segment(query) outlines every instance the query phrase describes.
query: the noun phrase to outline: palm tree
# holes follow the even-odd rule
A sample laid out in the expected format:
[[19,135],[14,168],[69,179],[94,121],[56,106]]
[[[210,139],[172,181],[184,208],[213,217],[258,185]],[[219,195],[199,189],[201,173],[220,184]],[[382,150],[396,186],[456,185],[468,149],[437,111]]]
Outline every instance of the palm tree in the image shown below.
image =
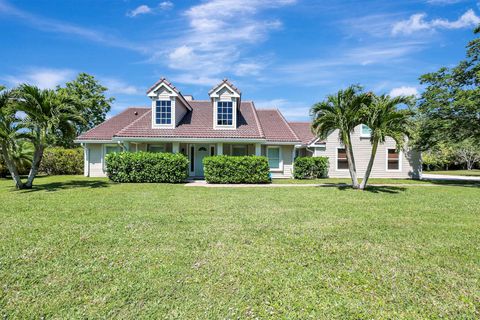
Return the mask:
[[388,95],[383,95],[379,96],[373,96],[370,104],[363,109],[363,123],[368,126],[371,130],[370,140],[372,145],[372,149],[370,159],[364,177],[359,189],[365,189],[373,166],[377,150],[379,144],[384,143],[387,137],[394,139],[398,150],[402,148],[405,142],[405,137],[409,136],[410,120],[413,113],[409,110],[398,110],[397,107],[402,104],[410,105],[413,101],[413,97],[400,96],[392,98]]
[[76,106],[76,101],[64,94],[47,89],[43,90],[35,86],[23,84],[16,90],[18,109],[26,114],[25,122],[29,130],[29,139],[32,143],[34,148],[32,165],[24,188],[32,188],[34,178],[37,174],[43,154],[45,148],[58,131],[63,134],[72,134],[75,130],[75,124],[84,122],[83,118],[78,114]]
[[22,131],[23,127],[20,120],[16,117],[15,112],[11,105],[13,101],[13,93],[9,90],[5,90],[3,86],[0,90],[0,148],[1,154],[12,177],[15,182],[16,188],[20,189],[25,186],[21,180],[17,165],[16,165],[14,156],[12,156],[19,140],[23,138],[24,134]]
[[323,101],[312,106],[310,113],[313,118],[312,126],[312,130],[319,138],[323,139],[327,137],[333,130],[339,130],[339,140],[345,147],[349,170],[352,181],[352,185],[355,189],[359,188],[354,156],[351,140],[351,134],[356,126],[361,123],[360,111],[370,100],[370,95],[362,92],[362,88],[357,85],[352,85],[346,89],[338,91],[337,94],[330,95]]

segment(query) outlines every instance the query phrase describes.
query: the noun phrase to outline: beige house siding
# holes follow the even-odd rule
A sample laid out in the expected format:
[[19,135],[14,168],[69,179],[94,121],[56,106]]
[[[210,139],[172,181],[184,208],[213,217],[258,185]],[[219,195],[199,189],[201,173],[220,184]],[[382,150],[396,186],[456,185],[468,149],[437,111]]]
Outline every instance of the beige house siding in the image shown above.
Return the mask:
[[178,99],[176,99],[175,108],[175,126],[177,126],[183,118],[185,114],[186,114],[188,110],[184,104]]
[[102,177],[106,176],[103,167],[103,144],[86,144],[86,148],[88,149],[88,175],[91,177]]
[[[401,150],[400,170],[396,171],[387,170],[387,148],[396,148],[396,144],[393,139],[387,138],[386,142],[378,147],[373,168],[370,177],[375,178],[418,178],[421,172],[421,160],[420,153],[409,150]],[[325,156],[329,158],[330,167],[329,170],[329,177],[338,178],[350,177],[349,170],[337,170],[337,149],[342,146],[338,138],[338,129],[331,133],[325,141],[325,148],[315,148],[314,156]],[[361,126],[358,126],[352,134],[352,142],[357,172],[360,178],[364,176],[371,152],[371,144],[368,137],[360,137]]]
[[[294,145],[280,145],[281,154],[281,158],[283,165],[280,171],[271,171],[272,178],[292,178],[293,174],[293,159]],[[266,151],[268,146],[275,146],[273,145],[262,145],[261,152],[262,156],[268,155]]]

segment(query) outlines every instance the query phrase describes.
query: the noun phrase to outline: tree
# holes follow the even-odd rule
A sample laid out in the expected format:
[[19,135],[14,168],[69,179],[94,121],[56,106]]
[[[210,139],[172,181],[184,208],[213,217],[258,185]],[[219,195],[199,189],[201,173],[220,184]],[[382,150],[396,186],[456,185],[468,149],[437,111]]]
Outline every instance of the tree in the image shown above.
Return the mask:
[[79,73],[76,79],[65,84],[65,87],[57,87],[56,91],[59,93],[64,94],[77,101],[76,106],[77,104],[78,111],[85,121],[85,122],[77,124],[75,132],[69,136],[60,135],[55,136],[54,144],[70,148],[74,145],[73,141],[76,136],[84,132],[105,121],[107,113],[111,110],[111,104],[116,100],[112,97],[107,98],[105,94],[108,89],[100,84],[98,80],[93,76],[86,73]]
[[0,150],[4,161],[15,183],[16,188],[20,189],[24,187],[24,184],[21,179],[17,165],[14,160],[18,142],[24,137],[24,133],[22,131],[23,127],[20,120],[16,117],[16,113],[12,105],[14,96],[11,90],[5,90],[0,88]]
[[401,96],[392,98],[388,95],[374,96],[373,94],[371,103],[365,106],[362,111],[362,122],[371,129],[370,139],[372,146],[371,154],[364,177],[360,186],[362,190],[367,186],[368,180],[372,169],[379,144],[384,143],[387,137],[394,139],[398,150],[402,148],[405,142],[405,138],[410,135],[410,120],[413,113],[408,109],[400,110],[397,107],[402,104],[411,105],[413,102],[413,97],[409,97]]
[[470,140],[465,140],[457,146],[455,153],[457,158],[460,163],[465,164],[467,170],[472,170],[476,163],[480,162],[480,146],[476,144]]
[[351,134],[356,126],[361,123],[360,111],[371,99],[370,94],[363,93],[361,87],[357,85],[352,85],[346,89],[338,91],[337,94],[328,95],[325,100],[312,106],[310,113],[313,118],[312,129],[318,137],[323,138],[327,137],[333,130],[338,130],[339,140],[345,147],[348,165],[353,187],[357,190],[359,187],[351,138]]
[[[427,86],[420,97],[418,109],[420,116],[420,130],[417,144],[424,150],[429,149],[442,142],[451,142],[458,143],[466,139],[470,139],[480,145],[480,38],[476,38],[467,45],[466,59],[453,68],[442,67],[436,72],[425,74],[420,77],[420,83]],[[480,27],[475,28],[475,34],[480,33]]]
[[27,129],[28,127],[27,137],[32,142],[34,151],[31,168],[25,185],[21,186],[23,188],[31,188],[35,177],[37,175],[40,163],[43,156],[43,152],[50,138],[55,135],[60,136],[68,136],[75,132],[75,125],[84,121],[80,114],[77,111],[76,101],[69,96],[63,93],[48,89],[42,90],[35,86],[23,84],[16,90],[16,95],[17,111],[23,111],[26,115],[24,122]]

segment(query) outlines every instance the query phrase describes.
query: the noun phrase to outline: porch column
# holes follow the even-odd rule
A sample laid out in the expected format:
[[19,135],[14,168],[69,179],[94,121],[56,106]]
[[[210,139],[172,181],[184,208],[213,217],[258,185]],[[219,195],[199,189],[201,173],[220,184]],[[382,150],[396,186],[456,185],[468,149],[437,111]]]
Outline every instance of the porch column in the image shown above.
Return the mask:
[[173,142],[172,145],[172,153],[179,153],[179,142]]
[[257,143],[255,145],[255,155],[257,156],[261,156],[261,144]]
[[217,151],[217,155],[223,155],[223,143],[217,143],[217,148],[216,146]]

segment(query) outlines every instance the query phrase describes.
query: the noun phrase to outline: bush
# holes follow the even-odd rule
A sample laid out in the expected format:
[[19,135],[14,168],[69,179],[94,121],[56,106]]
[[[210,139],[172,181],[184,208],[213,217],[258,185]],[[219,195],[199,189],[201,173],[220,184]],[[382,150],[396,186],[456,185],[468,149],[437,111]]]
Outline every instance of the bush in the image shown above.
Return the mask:
[[267,158],[260,156],[211,156],[203,159],[205,179],[209,183],[267,183],[271,182],[269,167]]
[[5,162],[2,155],[0,153],[0,178],[5,178],[9,172]]
[[42,160],[40,166],[39,171],[45,173],[49,175],[73,175],[82,174],[84,170],[84,153],[82,148],[68,149],[60,147],[53,147],[45,149]]
[[297,157],[294,162],[294,179],[305,179],[326,178],[328,175],[329,160],[328,157]]
[[107,154],[106,159],[105,158],[107,175],[113,182],[136,183],[142,183],[146,182],[153,183],[176,183],[183,182],[188,176],[188,158],[182,154],[138,152],[139,153],[125,152]]

